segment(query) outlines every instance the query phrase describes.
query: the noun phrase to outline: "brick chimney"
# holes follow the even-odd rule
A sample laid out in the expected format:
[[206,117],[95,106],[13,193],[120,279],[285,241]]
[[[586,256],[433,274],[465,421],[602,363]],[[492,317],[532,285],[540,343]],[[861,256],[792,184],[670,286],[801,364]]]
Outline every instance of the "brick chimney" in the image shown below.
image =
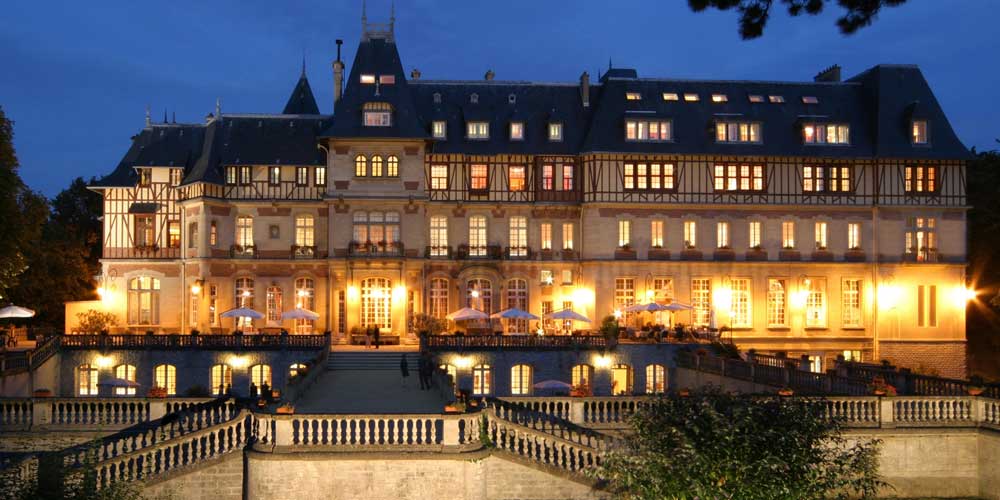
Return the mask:
[[414,68],[411,72],[410,76],[412,80],[417,80],[421,77],[421,73],[418,68]]
[[589,75],[586,71],[581,74],[580,79],[580,89],[582,104],[585,107],[589,107],[590,101],[589,99],[590,95],[590,82]]
[[341,47],[344,40],[338,39],[336,40],[337,50],[337,60],[333,63],[334,83],[334,105],[341,99],[343,91],[344,65],[341,59]]
[[494,70],[490,69],[485,73],[484,78],[487,81],[491,81],[494,79],[495,75]]
[[825,69],[819,73],[813,78],[815,82],[841,82],[841,67],[835,64]]

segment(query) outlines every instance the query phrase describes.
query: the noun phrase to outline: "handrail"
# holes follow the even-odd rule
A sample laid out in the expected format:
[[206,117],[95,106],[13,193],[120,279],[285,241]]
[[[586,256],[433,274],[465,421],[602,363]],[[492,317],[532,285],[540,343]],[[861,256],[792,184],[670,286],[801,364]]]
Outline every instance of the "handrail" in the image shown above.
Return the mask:
[[232,335],[181,335],[177,334],[159,335],[113,335],[71,334],[61,336],[61,348],[66,350],[87,349],[200,349],[227,350],[251,349],[260,350],[299,349],[313,349],[328,348],[330,341],[330,334],[316,335],[280,335],[258,334]]
[[576,335],[561,335],[547,336],[525,335],[433,335],[420,337],[421,349],[445,350],[452,349],[563,349],[571,348],[578,349],[610,349],[616,345],[616,339],[597,335],[580,336]]
[[588,428],[582,427],[567,420],[547,413],[531,409],[515,402],[510,402],[494,398],[486,398],[486,409],[491,416],[524,426],[574,443],[583,446],[596,449],[605,449],[610,438],[605,435]]

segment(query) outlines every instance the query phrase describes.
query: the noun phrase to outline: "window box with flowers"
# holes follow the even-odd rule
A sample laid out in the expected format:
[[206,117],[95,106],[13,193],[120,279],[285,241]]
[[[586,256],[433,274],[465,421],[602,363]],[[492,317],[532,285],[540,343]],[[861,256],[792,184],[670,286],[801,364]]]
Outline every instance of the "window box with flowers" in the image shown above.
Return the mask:
[[833,254],[827,247],[823,246],[817,246],[813,252],[811,256],[811,260],[814,261],[830,262],[833,261]]
[[887,396],[891,397],[897,395],[896,388],[890,384],[880,375],[873,378],[869,388],[873,395],[878,396]]
[[154,386],[154,387],[150,388],[147,394],[147,397],[152,398],[167,398],[167,392],[166,388],[162,387],[158,387]]
[[693,246],[687,246],[681,253],[681,260],[692,261],[698,261],[703,260],[702,252]]

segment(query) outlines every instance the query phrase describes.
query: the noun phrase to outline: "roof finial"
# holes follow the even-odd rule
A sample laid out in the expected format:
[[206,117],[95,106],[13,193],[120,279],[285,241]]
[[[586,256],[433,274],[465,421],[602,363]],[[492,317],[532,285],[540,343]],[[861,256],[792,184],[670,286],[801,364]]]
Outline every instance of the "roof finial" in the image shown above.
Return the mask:
[[164,124],[168,123],[167,120],[167,110],[165,107],[164,111],[163,122]]
[[362,15],[361,19],[362,23],[362,30],[363,34],[366,31],[367,27],[366,4],[366,0],[362,0]]
[[151,125],[151,115],[150,106],[148,103],[145,110],[145,126],[148,127]]
[[222,113],[222,107],[221,98],[217,98],[217,100],[215,110],[215,115],[217,119],[221,119]]
[[609,55],[609,60],[608,69],[611,70],[612,68],[612,59]]
[[395,2],[396,1],[392,0],[391,7],[390,23],[389,28],[390,33],[394,33],[395,11]]
[[174,111],[172,112],[171,123],[176,124],[176,112]]
[[303,48],[302,62],[302,66],[301,77],[304,78],[306,77],[306,62],[305,49]]

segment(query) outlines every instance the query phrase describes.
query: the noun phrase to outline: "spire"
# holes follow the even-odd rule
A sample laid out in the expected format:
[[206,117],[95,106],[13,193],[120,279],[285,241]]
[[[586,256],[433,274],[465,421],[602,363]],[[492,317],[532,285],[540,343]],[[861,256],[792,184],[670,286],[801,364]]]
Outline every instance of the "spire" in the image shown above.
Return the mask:
[[148,127],[151,125],[151,115],[150,106],[147,104],[145,111],[145,126]]
[[286,104],[281,114],[298,114],[317,115],[319,112],[314,96],[305,73],[303,65],[303,71]]
[[366,0],[362,0],[362,14],[361,18],[362,26],[362,33],[364,33],[367,29],[366,3]]
[[174,111],[172,112],[171,123],[176,124],[176,112]]
[[221,98],[217,98],[217,100],[215,110],[215,115],[217,119],[221,119],[222,115],[222,105]]
[[166,108],[164,109],[163,122],[164,124],[168,123],[167,120],[167,110]]
[[394,32],[395,14],[395,2],[396,1],[392,0],[391,7],[390,21],[389,26],[389,31],[391,35]]
[[306,76],[306,65],[305,50],[303,49],[302,63],[301,78],[305,78]]

